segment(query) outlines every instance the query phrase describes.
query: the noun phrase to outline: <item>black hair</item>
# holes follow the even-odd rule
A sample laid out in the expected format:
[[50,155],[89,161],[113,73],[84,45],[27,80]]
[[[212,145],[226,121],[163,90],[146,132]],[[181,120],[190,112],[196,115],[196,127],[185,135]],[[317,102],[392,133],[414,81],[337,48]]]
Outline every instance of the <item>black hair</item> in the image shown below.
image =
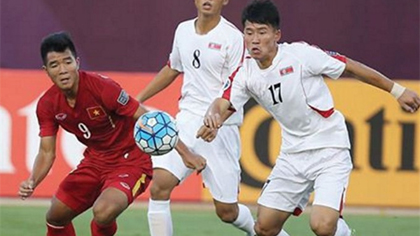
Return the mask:
[[51,52],[63,52],[69,49],[75,58],[77,57],[77,53],[73,42],[69,34],[69,33],[62,31],[63,32],[59,32],[53,33],[43,38],[40,49],[41,53],[42,60],[44,65],[46,65],[46,58],[48,53]]
[[255,0],[248,4],[245,8],[242,13],[242,25],[245,26],[245,22],[248,21],[252,23],[264,24],[272,26],[275,29],[279,29],[280,25],[280,15],[278,10],[276,6],[272,1],[268,0]]

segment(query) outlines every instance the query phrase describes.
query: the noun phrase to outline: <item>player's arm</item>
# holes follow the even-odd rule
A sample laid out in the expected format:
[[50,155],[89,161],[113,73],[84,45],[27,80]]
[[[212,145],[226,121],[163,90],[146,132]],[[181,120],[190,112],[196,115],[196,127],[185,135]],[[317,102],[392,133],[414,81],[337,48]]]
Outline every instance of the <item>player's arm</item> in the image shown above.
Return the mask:
[[[210,120],[218,120],[210,123],[220,123],[220,126],[217,128],[214,128],[214,126],[206,125],[207,120],[206,122],[207,113],[204,119],[204,125],[201,126],[197,132],[196,137],[197,138],[201,138],[205,141],[208,142],[212,142],[215,138],[217,135],[218,128],[219,128],[220,128],[225,121],[236,111],[229,109],[224,112],[224,113],[217,115],[217,119],[216,117],[208,117],[207,119]],[[228,101],[222,98],[220,98],[226,101]],[[211,106],[208,108],[211,109]]]
[[227,99],[223,98],[218,98],[213,101],[213,102],[208,109],[205,115],[204,120],[204,124],[208,127],[212,129],[217,129],[221,127],[224,121],[232,111],[228,110],[231,106],[231,104]]
[[178,153],[179,153],[186,167],[197,170],[197,174],[199,174],[206,166],[206,160],[202,156],[195,153],[190,150],[183,142],[179,137],[177,144],[175,148]]
[[211,142],[215,137],[217,133],[213,134],[211,132],[217,131],[221,127],[223,123],[234,111],[228,109],[231,107],[231,103],[227,99],[221,98],[216,98],[213,102],[209,107],[205,115],[203,120],[204,124],[198,131],[195,138],[201,138],[207,142]]
[[137,101],[143,102],[145,101],[159,92],[164,89],[173,82],[180,73],[180,72],[174,70],[167,65],[166,64],[159,72],[155,77],[136,97]]
[[391,93],[397,100],[404,111],[411,112],[417,111],[420,106],[420,98],[417,93],[394,82],[382,74],[375,70],[361,63],[351,59],[347,57],[345,72],[348,73],[361,81],[369,84]]
[[133,119],[137,121],[138,120],[140,116],[149,111],[150,110],[148,110],[141,104],[139,104],[139,106],[133,116]]
[[41,183],[48,173],[52,166],[56,157],[55,153],[56,145],[56,136],[47,136],[41,138],[40,146],[39,151],[34,163],[32,172],[28,179],[24,181],[20,184],[19,193],[18,193],[21,198],[24,199],[31,196],[35,188]]

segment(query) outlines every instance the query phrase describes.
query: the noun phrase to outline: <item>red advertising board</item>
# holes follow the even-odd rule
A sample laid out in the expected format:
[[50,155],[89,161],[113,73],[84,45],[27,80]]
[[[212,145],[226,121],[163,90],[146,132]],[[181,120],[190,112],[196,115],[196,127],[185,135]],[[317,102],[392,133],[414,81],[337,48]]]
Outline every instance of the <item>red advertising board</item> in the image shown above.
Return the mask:
[[[418,139],[420,135],[420,124],[419,113],[404,113],[391,95],[353,79],[342,78],[337,81],[326,80],[334,98],[335,108],[344,114],[350,133],[354,169],[351,175],[346,201],[347,205],[401,207],[420,207],[420,187],[419,171],[420,161]],[[0,69],[0,197],[17,197],[19,183],[28,177],[39,146],[38,134],[39,130],[35,110],[37,99],[53,84],[42,70],[16,70]],[[242,169],[242,179],[240,195],[240,201],[255,203],[260,193],[262,187],[276,160],[281,142],[281,130],[276,121],[260,106],[252,102],[247,105],[243,125],[241,126],[242,156],[240,161]],[[61,131],[57,138],[57,157],[51,172],[35,192],[34,197],[51,197],[60,182],[70,170],[77,165],[82,155],[83,148],[71,134]],[[173,191],[172,201],[212,201],[212,197],[207,190],[203,190],[200,176],[193,175]],[[182,77],[173,84],[151,99],[145,105],[166,111],[173,115],[178,111],[177,105]],[[154,74],[142,73],[130,73],[100,72],[119,82],[129,94],[136,95],[153,78]],[[402,85],[420,93],[420,81],[399,80]],[[148,191],[139,198],[144,200],[149,197]],[[257,137],[261,132],[265,134]]]

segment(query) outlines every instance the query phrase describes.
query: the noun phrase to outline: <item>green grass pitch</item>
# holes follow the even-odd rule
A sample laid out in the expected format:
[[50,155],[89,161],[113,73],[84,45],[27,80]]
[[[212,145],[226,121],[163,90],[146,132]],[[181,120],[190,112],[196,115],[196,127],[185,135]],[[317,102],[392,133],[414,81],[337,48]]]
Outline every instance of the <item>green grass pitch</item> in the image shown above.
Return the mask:
[[[355,236],[420,236],[420,216],[391,216],[369,215],[352,215],[346,215],[346,220],[351,227],[355,229]],[[229,225],[225,224],[220,221],[212,210],[184,210],[176,208],[172,212],[175,235],[184,236],[244,236],[245,234]],[[47,206],[16,206],[0,205],[0,235],[5,236],[32,236],[45,235],[45,227],[44,222]],[[147,220],[147,210],[143,208],[131,207],[118,218],[118,236],[149,236]],[[299,217],[291,217],[284,227],[291,236],[308,236],[315,235],[309,230],[308,217],[307,213]],[[90,235],[89,227],[92,214],[90,210],[73,220],[77,235],[86,236]]]

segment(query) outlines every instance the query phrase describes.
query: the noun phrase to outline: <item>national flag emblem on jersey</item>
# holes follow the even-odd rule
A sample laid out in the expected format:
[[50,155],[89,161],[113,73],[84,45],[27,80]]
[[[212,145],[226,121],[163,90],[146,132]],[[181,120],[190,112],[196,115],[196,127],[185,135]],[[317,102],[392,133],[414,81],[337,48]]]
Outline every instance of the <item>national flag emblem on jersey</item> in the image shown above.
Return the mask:
[[208,46],[208,48],[218,50],[220,50],[222,46],[221,44],[217,44],[217,43],[210,42]]
[[123,90],[121,90],[120,94],[117,100],[117,102],[121,104],[122,105],[126,105],[128,103],[129,99],[129,95]]
[[292,66],[288,66],[290,67],[287,67],[280,69],[280,75],[282,76],[293,73],[294,71],[293,67]]
[[96,107],[91,107],[87,108],[88,116],[89,114],[90,119],[93,119],[91,120],[101,117],[106,116],[106,114],[102,107],[100,106],[94,106]]

